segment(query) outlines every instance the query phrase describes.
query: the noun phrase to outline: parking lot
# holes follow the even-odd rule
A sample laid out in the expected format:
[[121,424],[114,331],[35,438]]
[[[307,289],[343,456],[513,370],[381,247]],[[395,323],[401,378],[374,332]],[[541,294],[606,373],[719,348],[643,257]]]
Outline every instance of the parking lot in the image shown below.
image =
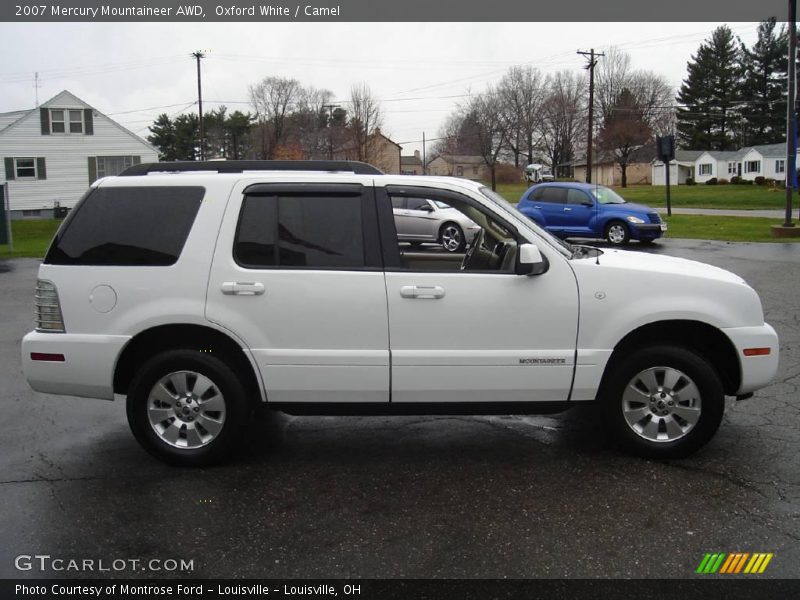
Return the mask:
[[[742,275],[760,294],[767,317],[781,338],[781,362],[777,381],[746,402],[729,401],[722,428],[709,446],[688,460],[657,462],[627,457],[608,447],[591,406],[548,417],[280,417],[253,429],[244,455],[231,465],[200,471],[166,467],[143,452],[128,431],[124,403],[43,395],[31,391],[20,373],[19,340],[31,328],[32,295],[38,261],[25,258],[0,264],[0,407],[3,413],[0,458],[0,577],[82,576],[78,574],[15,570],[16,555],[48,554],[69,559],[193,559],[193,570],[168,575],[201,577],[330,578],[374,578],[691,577],[706,552],[769,552],[775,555],[763,577],[800,577],[800,244],[737,244],[667,239],[643,250],[705,261]],[[111,575],[152,577],[166,574],[126,569]]]

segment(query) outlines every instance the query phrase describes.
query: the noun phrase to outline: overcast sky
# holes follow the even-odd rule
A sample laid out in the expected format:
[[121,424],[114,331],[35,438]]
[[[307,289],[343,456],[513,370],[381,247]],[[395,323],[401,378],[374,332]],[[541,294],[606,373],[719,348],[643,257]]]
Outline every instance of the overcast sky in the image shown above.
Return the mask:
[[[306,84],[331,90],[338,100],[346,100],[352,83],[367,82],[384,104],[384,133],[403,145],[404,155],[420,148],[422,133],[433,139],[450,110],[470,91],[477,92],[498,79],[509,66],[528,63],[547,73],[569,68],[581,73],[584,60],[576,51],[617,46],[630,54],[634,67],[660,72],[675,89],[686,75],[686,62],[719,23],[285,23],[123,24],[97,23],[1,23],[0,47],[6,59],[0,69],[0,112],[35,107],[34,72],[40,73],[39,99],[42,103],[65,88],[141,136],[148,135],[147,127],[162,111],[174,117],[182,111],[196,111],[196,69],[189,52],[206,48],[210,53],[202,62],[204,109],[224,104],[233,109],[249,110],[247,86],[269,75],[292,77]],[[749,47],[756,38],[756,23],[731,23],[731,28]]]

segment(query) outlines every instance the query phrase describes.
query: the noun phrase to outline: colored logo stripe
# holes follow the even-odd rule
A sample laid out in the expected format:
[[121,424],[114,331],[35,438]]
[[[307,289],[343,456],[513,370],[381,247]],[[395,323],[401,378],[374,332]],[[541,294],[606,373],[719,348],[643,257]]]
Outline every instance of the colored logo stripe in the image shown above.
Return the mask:
[[707,574],[737,574],[741,573],[750,574],[759,574],[763,573],[775,554],[771,553],[755,553],[751,555],[750,553],[706,553],[696,570],[696,573]]

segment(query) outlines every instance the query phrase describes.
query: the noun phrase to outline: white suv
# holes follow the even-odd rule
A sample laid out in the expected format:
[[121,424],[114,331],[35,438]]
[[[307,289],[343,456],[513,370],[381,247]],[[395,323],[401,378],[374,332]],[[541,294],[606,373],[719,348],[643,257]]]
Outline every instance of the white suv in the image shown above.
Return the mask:
[[[711,439],[722,419],[725,395],[746,397],[772,380],[778,365],[778,336],[764,320],[759,296],[740,277],[718,268],[682,259],[564,244],[536,226],[491,190],[463,179],[385,175],[365,164],[344,162],[233,162],[138,164],[118,176],[97,181],[60,227],[40,269],[35,298],[37,325],[22,341],[23,370],[32,388],[42,392],[109,399],[124,394],[131,430],[147,451],[172,464],[197,465],[220,461],[234,449],[255,409],[263,407],[295,414],[512,414],[556,412],[587,401],[600,401],[610,433],[628,450],[655,457],[678,457],[694,451]],[[398,241],[391,200],[422,197],[450,205],[481,227],[465,254],[411,251]]]

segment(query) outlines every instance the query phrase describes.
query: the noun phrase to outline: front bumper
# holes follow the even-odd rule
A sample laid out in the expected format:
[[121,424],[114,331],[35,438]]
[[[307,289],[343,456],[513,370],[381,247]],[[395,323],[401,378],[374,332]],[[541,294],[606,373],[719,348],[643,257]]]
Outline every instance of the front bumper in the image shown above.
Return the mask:
[[666,233],[666,223],[646,223],[644,224],[629,224],[633,239],[652,239],[659,238]]
[[[766,386],[773,380],[777,372],[779,359],[779,341],[776,332],[770,325],[765,323],[763,326],[731,328],[723,328],[722,330],[735,346],[741,369],[741,384],[735,395],[744,395]],[[770,348],[769,354],[764,355],[746,356],[744,350],[754,348]]]
[[[113,379],[116,362],[121,351],[131,337],[125,336],[90,335],[55,333],[30,332],[22,339],[22,364],[24,376],[32,388],[38,392],[113,400]],[[64,356],[64,362],[32,360],[31,353],[60,354]]]

